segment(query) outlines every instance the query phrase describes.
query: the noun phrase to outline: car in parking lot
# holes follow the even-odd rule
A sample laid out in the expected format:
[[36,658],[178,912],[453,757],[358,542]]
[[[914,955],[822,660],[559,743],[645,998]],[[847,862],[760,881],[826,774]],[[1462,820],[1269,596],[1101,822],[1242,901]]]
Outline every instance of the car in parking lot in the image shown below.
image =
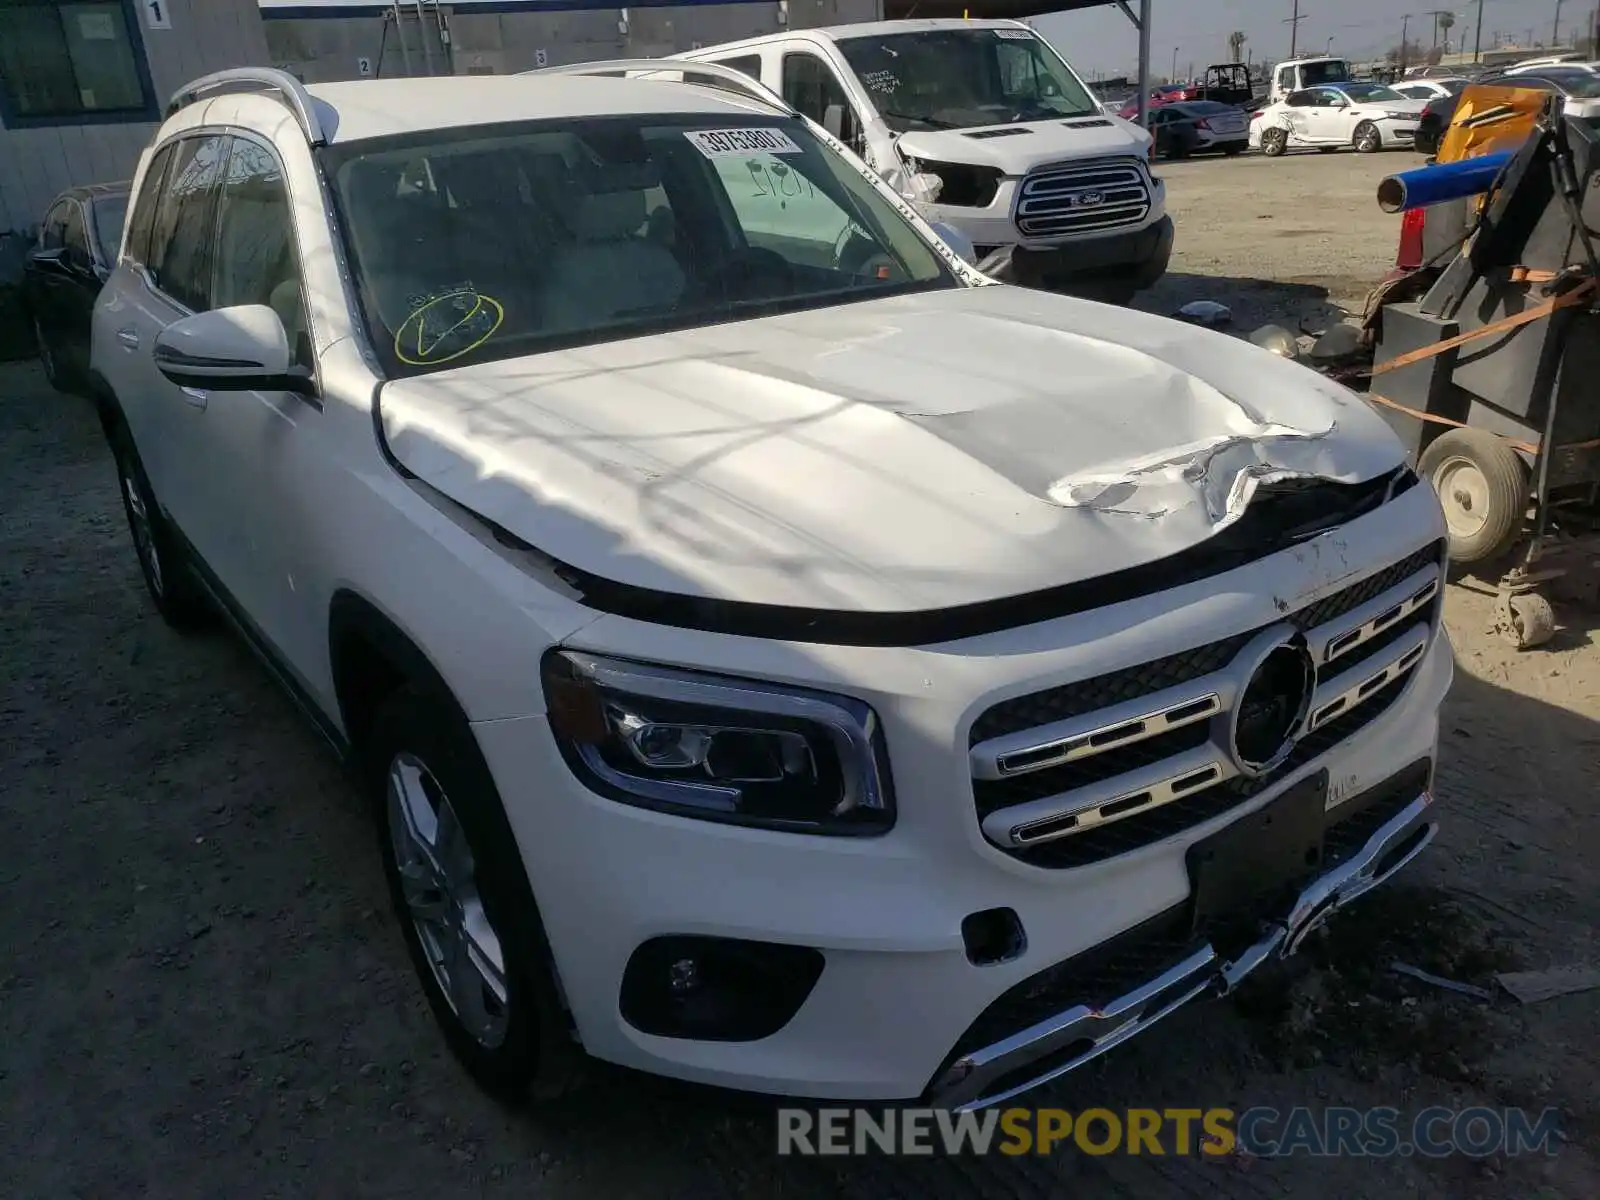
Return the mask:
[[1280,156],[1293,147],[1314,147],[1326,151],[1350,147],[1367,154],[1398,146],[1410,146],[1426,102],[1406,97],[1384,85],[1368,83],[1338,83],[1301,90],[1256,113],[1251,121],[1249,143],[1270,157]]
[[22,286],[23,302],[32,326],[37,352],[48,381],[59,390],[75,390],[83,387],[89,364],[90,322],[93,306],[117,256],[129,194],[128,182],[79,186],[63,192],[51,202],[40,225],[37,242],[25,259]]
[[1249,140],[1249,118],[1240,108],[1209,101],[1178,101],[1152,110],[1149,117],[1154,153],[1169,158],[1183,158],[1195,153],[1218,151],[1228,155],[1236,155],[1247,149]]
[[1382,420],[1346,389],[1246,342],[1149,315],[992,282],[966,264],[892,187],[819,124],[723,64],[694,64],[718,84],[566,73],[302,84],[283,71],[244,67],[186,85],[140,161],[122,254],[94,310],[92,371],[138,564],[153,607],[178,630],[224,614],[368,788],[393,903],[422,988],[453,1052],[496,1095],[553,1097],[584,1055],[702,1083],[789,1095],[988,1106],[1059,1076],[1298,947],[1332,914],[1394,875],[1433,839],[1438,710],[1454,669],[1442,622],[1443,516]]
[[1457,95],[1471,82],[1465,78],[1440,78],[1438,79],[1421,79],[1400,81],[1392,85],[1394,91],[1409,99],[1416,99],[1428,102],[1440,97],[1449,97]]
[[[1568,100],[1586,101],[1600,98],[1600,75],[1582,65],[1556,64],[1534,68],[1524,67],[1502,72],[1487,73],[1473,81],[1475,86],[1534,89],[1554,93]],[[1440,97],[1428,103],[1419,121],[1413,145],[1418,152],[1430,156],[1436,154],[1460,104],[1461,94]]]

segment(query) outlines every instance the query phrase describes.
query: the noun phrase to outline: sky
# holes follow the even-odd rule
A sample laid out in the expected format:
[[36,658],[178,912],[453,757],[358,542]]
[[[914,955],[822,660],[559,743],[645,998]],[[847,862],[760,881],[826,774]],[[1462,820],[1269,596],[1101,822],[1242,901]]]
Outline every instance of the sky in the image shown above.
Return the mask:
[[[1247,33],[1246,53],[1275,62],[1288,57],[1292,0],[1152,0],[1152,73],[1159,78],[1170,74],[1176,48],[1179,79],[1190,76],[1189,63],[1201,72],[1206,65],[1229,60],[1227,35],[1236,29]],[[1333,53],[1361,60],[1377,58],[1400,43],[1404,13],[1411,12],[1409,39],[1426,47],[1433,45],[1433,17],[1427,14],[1426,0],[1300,0],[1300,53],[1324,53],[1331,37]],[[1031,22],[1083,75],[1131,75],[1136,64],[1137,32],[1118,8],[1109,7],[1040,17]],[[1489,48],[1496,30],[1509,42],[1524,44],[1531,29],[1537,42],[1551,43],[1558,0],[1483,0],[1483,45]],[[1457,22],[1450,35],[1453,50],[1464,36],[1470,50],[1478,19],[1478,0],[1431,0],[1441,8],[1452,8]],[[1566,0],[1560,6],[1563,42],[1593,23],[1596,0]]]

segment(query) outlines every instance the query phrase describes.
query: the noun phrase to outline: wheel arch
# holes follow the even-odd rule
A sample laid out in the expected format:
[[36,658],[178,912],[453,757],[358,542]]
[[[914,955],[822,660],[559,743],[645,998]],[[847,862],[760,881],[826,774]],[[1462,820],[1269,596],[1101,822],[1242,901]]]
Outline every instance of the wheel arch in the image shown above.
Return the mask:
[[329,662],[342,728],[354,758],[360,758],[376,711],[386,697],[405,684],[415,684],[454,708],[465,724],[468,717],[444,676],[418,643],[391,617],[369,599],[350,588],[340,588],[330,600],[328,638]]

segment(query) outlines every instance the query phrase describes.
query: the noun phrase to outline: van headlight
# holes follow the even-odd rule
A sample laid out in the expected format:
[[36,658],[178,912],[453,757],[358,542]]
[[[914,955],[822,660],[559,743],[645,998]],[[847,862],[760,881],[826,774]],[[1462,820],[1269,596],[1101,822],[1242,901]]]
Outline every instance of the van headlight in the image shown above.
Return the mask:
[[700,819],[826,835],[876,835],[893,826],[894,813],[881,728],[871,707],[854,699],[780,685],[634,663],[571,650],[547,652],[541,667],[551,729],[569,766],[589,788],[616,801]]

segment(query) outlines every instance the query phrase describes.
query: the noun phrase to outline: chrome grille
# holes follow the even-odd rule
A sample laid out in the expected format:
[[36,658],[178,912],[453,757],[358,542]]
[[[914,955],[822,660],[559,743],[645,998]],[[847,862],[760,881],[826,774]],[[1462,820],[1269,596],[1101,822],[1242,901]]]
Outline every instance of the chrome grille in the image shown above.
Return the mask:
[[[978,717],[969,739],[976,815],[989,842],[1019,858],[1045,866],[1079,866],[1156,842],[1227,812],[1367,725],[1396,699],[1424,656],[1437,624],[1444,578],[1442,544],[1432,545],[1264,627],[1121,670],[1001,702]],[[1293,635],[1301,638],[1316,674],[1286,760],[1258,773],[1243,768],[1231,747],[1231,723],[1257,659],[1251,650]]]
[[1137,225],[1150,213],[1151,200],[1148,179],[1142,162],[1134,158],[1110,158],[1087,163],[1067,164],[1035,169],[1025,177],[1019,190],[1014,219],[1020,232],[1027,237],[1051,237],[1108,230]]

